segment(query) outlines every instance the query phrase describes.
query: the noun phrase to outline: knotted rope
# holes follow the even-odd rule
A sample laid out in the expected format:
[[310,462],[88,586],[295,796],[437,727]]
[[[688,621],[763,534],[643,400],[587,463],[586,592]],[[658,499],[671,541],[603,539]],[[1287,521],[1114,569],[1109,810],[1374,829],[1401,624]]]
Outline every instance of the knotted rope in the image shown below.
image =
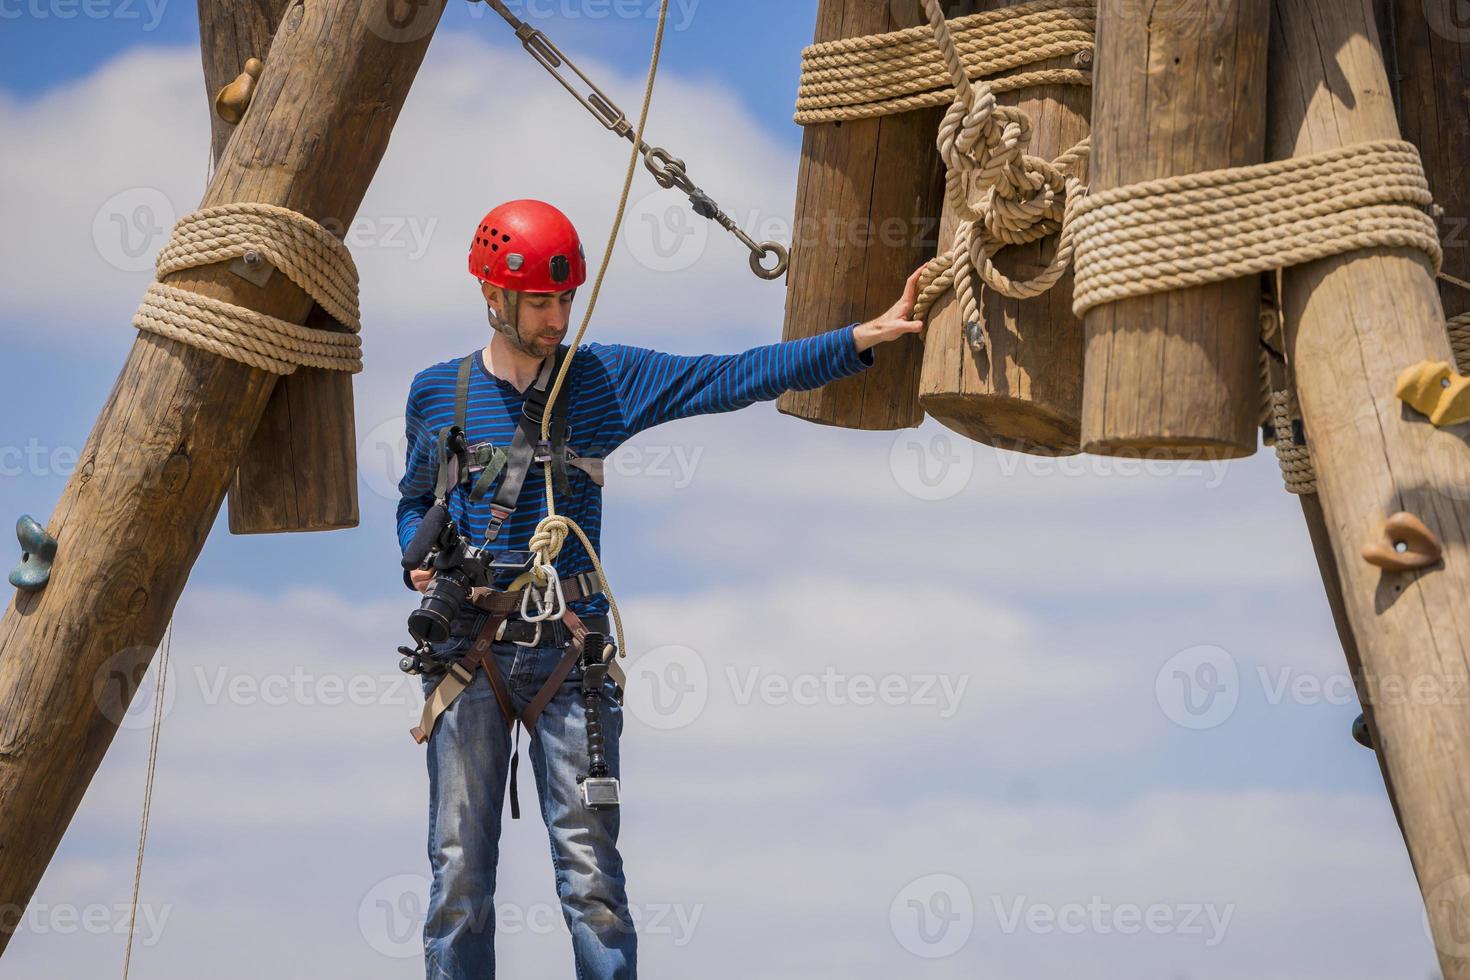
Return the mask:
[[1372,247],[1414,247],[1427,253],[1437,270],[1442,258],[1437,229],[1426,209],[1432,202],[1418,152],[1410,142],[1376,141],[1349,145],[1307,157],[1164,178],[1092,193],[1069,201],[1068,226],[1074,236],[1076,256],[1073,310],[1079,316],[1095,306],[1125,298],[1237,278]]
[[[1080,173],[1089,155],[1090,139],[1084,139],[1051,162],[1026,153],[1032,135],[1030,118],[1018,109],[996,104],[994,84],[983,78],[970,79],[968,67],[937,0],[924,0],[934,39],[949,70],[954,98],[941,123],[937,144],[946,168],[946,200],[959,222],[951,248],[928,263],[921,277],[913,317],[922,320],[944,292],[954,287],[970,345],[982,345],[979,282],[1012,299],[1035,297],[1052,288],[1070,266],[1073,253],[1072,236],[1066,220],[1067,202],[1085,193]],[[1059,0],[1048,0],[1000,12],[1018,15],[1001,34],[1009,44],[1017,34],[1030,38],[1036,50],[1054,53],[1054,24],[1036,16],[1044,12],[1064,15],[1077,37],[1065,43],[1069,50],[1091,50],[1092,10]],[[1028,280],[1014,280],[1000,272],[990,261],[1003,246],[1031,243],[1053,234],[1060,235],[1049,266]],[[1067,81],[1091,84],[1085,73]]]
[[[234,203],[198,210],[178,220],[156,263],[158,281],[151,284],[132,322],[134,326],[276,374],[291,374],[299,365],[355,373],[362,370],[357,269],[345,245],[318,223],[290,209],[263,203]],[[244,257],[252,253],[282,272],[350,333],[306,327],[160,281],[175,272]]]
[[[944,53],[936,48],[932,27],[921,26],[898,31],[822,42],[805,47],[794,120],[801,125],[876,117],[942,105],[952,99],[952,74]],[[1095,22],[1095,6],[1092,0],[1038,0],[1013,7],[955,18],[948,22],[955,54],[962,61],[968,78],[984,77],[1073,54],[1090,64]],[[991,91],[999,93],[1042,84],[1090,84],[1090,76],[1084,70],[1059,68],[1032,71],[990,81]]]

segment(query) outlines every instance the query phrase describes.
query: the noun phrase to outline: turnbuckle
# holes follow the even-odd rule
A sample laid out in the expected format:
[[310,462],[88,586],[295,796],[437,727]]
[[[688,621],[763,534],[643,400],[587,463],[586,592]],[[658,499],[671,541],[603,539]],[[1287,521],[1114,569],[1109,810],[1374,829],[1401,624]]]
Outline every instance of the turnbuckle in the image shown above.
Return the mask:
[[[503,0],[485,0],[511,27],[527,52],[539,63],[608,130],[636,144],[647,169],[659,185],[666,189],[677,188],[686,194],[695,213],[715,222],[739,239],[750,252],[750,268],[761,279],[772,280],[782,278],[789,266],[789,252],[785,246],[773,241],[757,242],[748,235],[704,192],[689,178],[685,163],[660,147],[653,147],[638,138],[624,111],[541,31],[532,27],[510,11]],[[565,66],[577,76],[573,80],[560,70]],[[775,264],[767,268],[764,262],[773,255]]]

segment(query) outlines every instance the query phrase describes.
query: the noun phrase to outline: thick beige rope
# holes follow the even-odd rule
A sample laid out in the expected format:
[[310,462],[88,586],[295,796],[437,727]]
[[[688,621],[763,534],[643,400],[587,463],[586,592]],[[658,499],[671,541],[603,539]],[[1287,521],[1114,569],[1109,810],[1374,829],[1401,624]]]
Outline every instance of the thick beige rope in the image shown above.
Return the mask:
[[[952,75],[943,53],[935,47],[932,28],[921,26],[898,31],[813,44],[804,49],[794,121],[802,125],[875,117],[942,105],[952,100]],[[1090,64],[1095,21],[1095,4],[1089,0],[1037,0],[1016,7],[959,17],[948,22],[956,50],[968,78],[984,77],[1069,55],[1079,55]],[[1040,84],[1091,84],[1087,72],[1077,69],[1044,69],[990,81],[992,92],[1003,92]]]
[[[1072,237],[1066,225],[1067,201],[1083,193],[1082,174],[1091,146],[1086,138],[1053,162],[1026,154],[1031,138],[1031,122],[1023,111],[996,104],[994,86],[984,78],[971,79],[959,45],[937,0],[924,0],[934,41],[950,74],[954,99],[941,124],[937,144],[947,168],[946,199],[959,221],[951,248],[930,262],[921,276],[913,317],[923,320],[940,297],[951,288],[955,290],[967,338],[973,347],[983,343],[979,282],[1008,297],[1021,298],[1039,296],[1054,286],[1072,263]],[[1050,265],[1029,280],[1010,280],[990,262],[1004,246],[1034,242],[1054,233],[1060,236]],[[1031,7],[1063,12],[1075,18],[1078,5],[1049,0],[999,12],[1019,16],[1020,22],[1028,22]],[[989,21],[1006,41],[1035,28],[1017,28],[1009,21]],[[1077,23],[1079,50],[1091,50],[1091,21]],[[1038,50],[1047,50],[1049,25],[1031,39]]]
[[288,277],[349,332],[305,327],[159,281],[152,283],[132,321],[134,326],[276,374],[291,374],[299,365],[357,373],[362,369],[357,269],[345,245],[318,223],[290,209],[263,203],[236,203],[198,210],[180,219],[156,262],[158,280],[178,271],[241,258],[252,252]]
[[1308,447],[1305,443],[1297,444],[1293,419],[1293,392],[1289,390],[1271,391],[1271,424],[1275,435],[1274,448],[1283,477],[1287,492],[1299,495],[1317,493],[1315,472]]
[[1470,375],[1470,313],[1465,313],[1452,318],[1447,325],[1447,330],[1456,362],[1458,372],[1463,375]]
[[1380,141],[1355,144],[1307,157],[1160,179],[1070,198],[1067,225],[1074,236],[1076,255],[1073,307],[1078,317],[1095,306],[1125,298],[1231,279],[1371,247],[1413,247],[1424,251],[1438,269],[1442,256],[1435,223],[1425,209],[1432,203],[1417,149],[1407,141]]

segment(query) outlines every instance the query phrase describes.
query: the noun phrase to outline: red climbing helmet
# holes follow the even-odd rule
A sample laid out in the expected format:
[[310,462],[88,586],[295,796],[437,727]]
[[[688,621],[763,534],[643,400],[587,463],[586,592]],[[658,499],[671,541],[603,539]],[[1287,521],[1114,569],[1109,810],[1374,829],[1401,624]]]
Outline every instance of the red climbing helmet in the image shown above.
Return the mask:
[[469,251],[469,272],[477,278],[492,285],[518,292],[554,293],[580,286],[587,278],[586,260],[578,234],[567,216],[552,205],[532,198],[506,202],[487,213],[479,225]]

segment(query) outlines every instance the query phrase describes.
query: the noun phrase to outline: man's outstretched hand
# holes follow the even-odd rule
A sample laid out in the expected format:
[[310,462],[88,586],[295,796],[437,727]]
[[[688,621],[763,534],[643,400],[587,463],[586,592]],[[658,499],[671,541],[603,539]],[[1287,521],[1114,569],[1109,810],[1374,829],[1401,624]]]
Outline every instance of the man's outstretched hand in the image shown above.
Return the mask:
[[911,319],[918,294],[918,281],[924,267],[920,266],[908,277],[902,297],[884,314],[854,328],[854,337],[858,351],[862,352],[880,343],[890,341],[906,334],[917,333],[923,329],[923,321]]

